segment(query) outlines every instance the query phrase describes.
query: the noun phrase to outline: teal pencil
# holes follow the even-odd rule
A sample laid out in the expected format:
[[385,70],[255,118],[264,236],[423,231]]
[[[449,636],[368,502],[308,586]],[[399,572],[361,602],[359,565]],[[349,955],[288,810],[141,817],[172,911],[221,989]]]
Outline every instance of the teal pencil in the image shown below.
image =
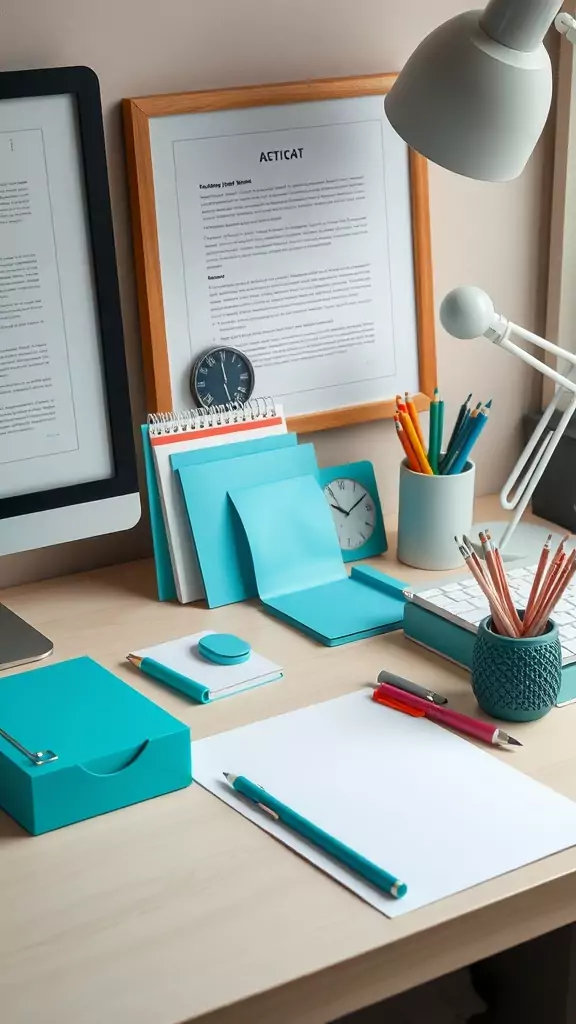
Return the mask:
[[269,794],[262,788],[244,777],[224,772],[224,776],[237,792],[253,802],[263,810],[314,845],[322,850],[379,889],[396,898],[402,898],[407,893],[407,886],[397,878],[341,842]]
[[450,449],[442,463],[441,471],[442,475],[451,473],[451,468],[459,454],[464,444],[466,444],[470,431],[473,427],[474,421],[482,408],[482,404],[480,401],[476,406],[472,413],[468,412],[464,418],[459,431]]
[[472,394],[471,392],[465,402],[461,405],[453,428],[449,439],[446,451],[448,455],[465,417],[469,416],[469,405],[472,398]]
[[438,388],[434,388],[434,393],[433,400],[430,406],[429,421],[429,437],[428,460],[434,474],[438,474],[438,426],[439,404],[439,395]]
[[457,474],[463,471],[473,448],[477,441],[488,420],[488,416],[483,409],[472,421],[472,425],[468,436],[462,446],[451,467],[448,471],[449,475]]
[[438,404],[437,426],[436,449],[436,473],[439,473],[440,460],[442,455],[442,447],[444,427],[444,401],[440,400]]

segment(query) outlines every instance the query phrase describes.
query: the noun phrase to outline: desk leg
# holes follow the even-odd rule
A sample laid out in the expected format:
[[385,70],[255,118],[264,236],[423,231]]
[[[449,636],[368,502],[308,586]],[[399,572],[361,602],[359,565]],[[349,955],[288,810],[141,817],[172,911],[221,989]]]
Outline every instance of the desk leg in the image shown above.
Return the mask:
[[490,1008],[486,1012],[471,1018],[470,1024],[508,1024],[513,1021],[521,1021],[525,1024],[576,1024],[576,925],[570,925],[475,964],[471,968],[473,982],[477,992]]

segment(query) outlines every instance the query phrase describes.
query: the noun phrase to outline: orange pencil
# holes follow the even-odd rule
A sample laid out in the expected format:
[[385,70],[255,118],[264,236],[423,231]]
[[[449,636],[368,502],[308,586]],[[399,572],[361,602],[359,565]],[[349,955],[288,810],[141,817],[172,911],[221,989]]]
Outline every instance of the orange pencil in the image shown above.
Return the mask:
[[421,445],[424,450],[426,449],[426,444],[419,418],[418,412],[414,402],[407,392],[405,394],[405,402],[408,413],[411,419]]
[[400,411],[398,414],[402,426],[407,435],[420,466],[421,471],[427,475],[433,475],[433,473],[425,452],[421,445],[411,420],[407,412]]
[[398,414],[393,417],[394,418],[397,434],[405,453],[409,468],[415,472],[422,472],[418,461],[406,434],[400,422]]

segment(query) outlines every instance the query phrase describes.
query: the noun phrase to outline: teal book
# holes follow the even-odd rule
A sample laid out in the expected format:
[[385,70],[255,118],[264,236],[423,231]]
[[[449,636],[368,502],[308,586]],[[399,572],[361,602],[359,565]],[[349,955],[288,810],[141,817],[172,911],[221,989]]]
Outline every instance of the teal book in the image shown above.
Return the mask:
[[244,528],[250,549],[258,593],[268,611],[328,646],[335,646],[401,628],[405,601],[404,594],[405,584],[368,567],[354,567],[349,578],[343,562],[334,523],[317,478],[311,474],[272,483],[231,491],[230,496]]
[[5,736],[0,735],[0,806],[31,834],[39,834],[185,787],[192,783],[190,729],[122,680],[86,656],[6,677],[0,687],[0,721],[2,730],[30,752],[52,751],[57,758],[37,766]]
[[176,599],[186,603],[204,598],[204,589],[186,514],[179,481],[174,465],[190,465],[210,461],[223,461],[238,455],[297,445],[297,436],[287,434],[281,407],[275,407],[266,414],[264,406],[257,402],[252,404],[239,423],[233,411],[216,414],[201,410],[191,410],[181,414],[173,413],[141,427],[158,596],[161,601]]
[[209,607],[217,607],[257,596],[258,592],[250,549],[244,531],[228,495],[235,489],[273,482],[278,482],[305,474],[318,475],[318,468],[313,444],[304,444],[230,459],[225,462],[210,462],[178,468],[185,504]]

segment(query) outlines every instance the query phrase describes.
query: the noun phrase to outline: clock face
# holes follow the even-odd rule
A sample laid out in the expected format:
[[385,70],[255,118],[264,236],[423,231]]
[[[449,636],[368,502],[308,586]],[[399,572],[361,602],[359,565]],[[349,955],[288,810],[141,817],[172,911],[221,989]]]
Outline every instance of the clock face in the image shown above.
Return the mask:
[[235,403],[243,404],[250,398],[254,387],[254,370],[248,358],[238,350],[227,347],[218,347],[203,353],[196,361],[192,369],[190,385],[192,393],[198,404],[206,408],[229,405]]
[[338,536],[341,549],[347,551],[359,549],[363,547],[373,534],[376,524],[376,513],[375,504],[370,494],[358,481],[344,477],[335,479],[324,487],[324,493],[332,513]]

